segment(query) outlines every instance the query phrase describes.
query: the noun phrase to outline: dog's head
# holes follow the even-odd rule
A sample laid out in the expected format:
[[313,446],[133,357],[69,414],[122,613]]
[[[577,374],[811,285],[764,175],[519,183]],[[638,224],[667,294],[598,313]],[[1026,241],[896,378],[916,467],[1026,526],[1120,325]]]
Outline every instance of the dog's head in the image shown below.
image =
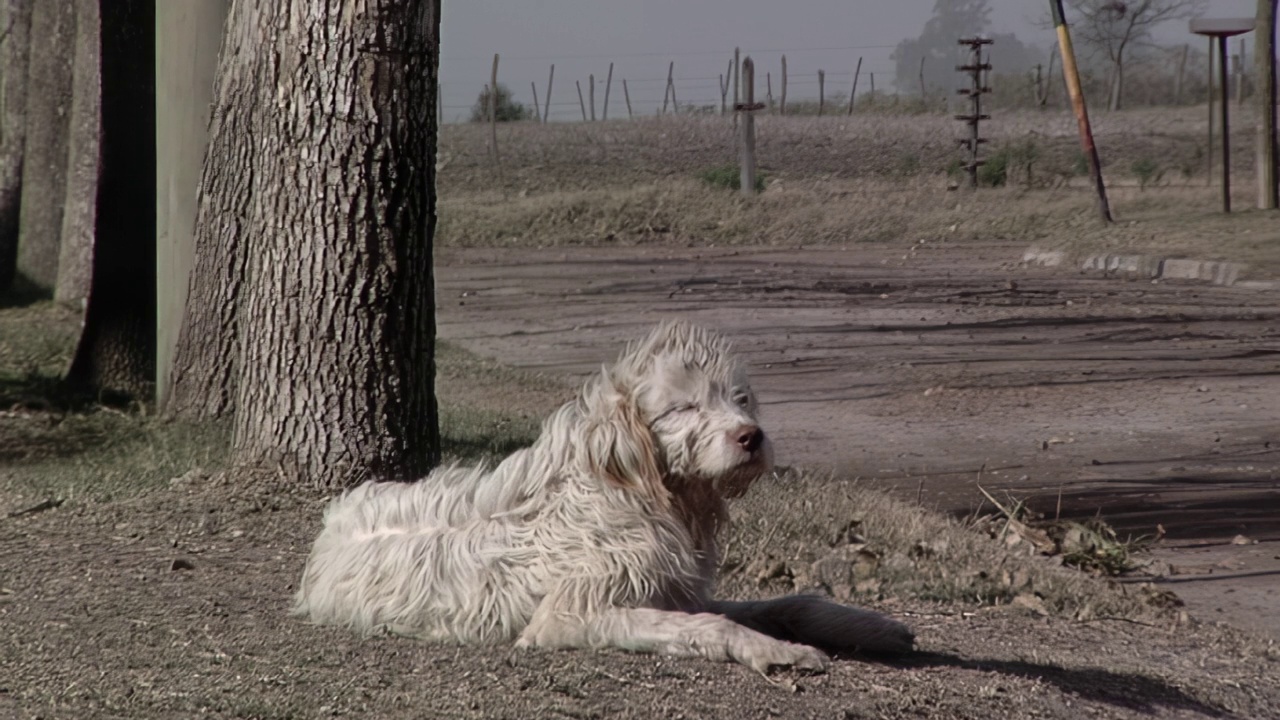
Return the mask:
[[684,322],[663,323],[640,342],[630,345],[616,364],[604,370],[583,396],[588,459],[593,471],[614,485],[635,489],[664,502],[673,485],[699,484],[712,487],[722,497],[740,496],[755,479],[772,467],[772,444],[757,422],[757,403],[743,369],[734,359],[724,338]]

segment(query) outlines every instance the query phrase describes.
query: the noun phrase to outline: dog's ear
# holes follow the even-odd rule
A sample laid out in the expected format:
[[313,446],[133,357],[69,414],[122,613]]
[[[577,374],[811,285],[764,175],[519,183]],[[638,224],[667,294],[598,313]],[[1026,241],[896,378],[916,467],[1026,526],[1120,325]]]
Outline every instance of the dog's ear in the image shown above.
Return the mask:
[[643,494],[665,507],[669,504],[670,494],[663,484],[661,465],[654,438],[632,398],[624,391],[615,386],[606,375],[600,385],[589,394],[585,431],[585,458],[591,473],[615,486]]

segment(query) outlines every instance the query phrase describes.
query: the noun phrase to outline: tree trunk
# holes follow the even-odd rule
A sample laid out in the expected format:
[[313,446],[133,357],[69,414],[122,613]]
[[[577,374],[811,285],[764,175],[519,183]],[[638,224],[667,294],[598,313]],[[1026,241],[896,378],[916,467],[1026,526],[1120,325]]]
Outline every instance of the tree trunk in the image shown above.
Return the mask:
[[96,392],[138,398],[148,396],[153,386],[155,347],[155,171],[154,0],[100,0],[101,40],[101,168],[97,185],[96,250],[93,255],[91,288],[84,327],[68,377],[69,384]]
[[75,5],[73,0],[33,0],[29,38],[31,42],[28,59],[28,88],[26,108],[26,126],[21,204],[18,259],[17,270],[37,286],[51,292],[56,284],[60,250],[60,238],[66,187],[66,171],[74,46]]
[[78,307],[87,299],[91,280],[94,245],[96,190],[98,185],[100,159],[99,148],[101,91],[99,66],[100,24],[97,0],[75,0],[76,15],[75,48],[72,75],[72,95],[69,124],[66,188],[61,230],[61,239],[55,299],[62,303]]
[[25,128],[26,96],[31,0],[0,0],[0,32],[8,32],[0,44],[0,296],[13,286],[17,260]]
[[1113,68],[1113,74],[1108,109],[1113,112],[1121,109],[1124,83],[1124,71],[1123,60],[1117,59]]
[[157,236],[156,240],[157,284],[157,377],[157,403],[162,406],[168,402],[170,372],[181,326],[194,257],[194,235],[200,179],[207,146],[215,77],[228,7],[228,0],[165,0],[157,4],[156,44],[157,60]]
[[174,353],[169,390],[163,409],[168,415],[189,420],[221,418],[234,412],[235,379],[239,362],[239,297],[244,280],[246,244],[251,236],[250,203],[257,185],[255,169],[258,107],[275,107],[275,87],[254,75],[255,68],[266,65],[266,47],[254,34],[266,22],[257,3],[236,1],[230,3],[214,81],[212,112],[208,130],[208,147],[201,172],[193,240],[194,255],[181,327]]
[[258,141],[260,187],[253,200],[254,231],[240,329],[242,357],[234,437],[237,460],[250,464],[288,462],[299,477],[317,486],[338,487],[370,476],[407,479],[422,476],[439,458],[434,382],[434,306],[432,268],[435,195],[435,89],[438,60],[439,0],[377,0],[346,12],[325,5],[351,5],[337,0],[286,0],[254,30],[273,51],[262,55],[261,77],[275,78],[287,106],[266,114]]
[[[208,238],[204,221],[197,230],[196,270],[175,372],[174,403],[178,403],[182,374],[212,363],[228,388],[234,379],[236,461],[248,465],[273,464],[312,486],[339,487],[367,477],[418,478],[437,461],[439,448],[434,387],[434,288],[431,259],[435,220],[435,95],[438,61],[439,3],[433,0],[372,0],[366,4],[327,0],[284,0],[276,4],[233,2],[220,71],[200,215],[214,222],[224,221],[223,232]],[[234,366],[215,355],[224,345],[191,338],[193,323],[205,319],[234,327]],[[221,288],[200,275],[208,257],[228,248],[243,260]],[[241,197],[217,185],[234,181]]]

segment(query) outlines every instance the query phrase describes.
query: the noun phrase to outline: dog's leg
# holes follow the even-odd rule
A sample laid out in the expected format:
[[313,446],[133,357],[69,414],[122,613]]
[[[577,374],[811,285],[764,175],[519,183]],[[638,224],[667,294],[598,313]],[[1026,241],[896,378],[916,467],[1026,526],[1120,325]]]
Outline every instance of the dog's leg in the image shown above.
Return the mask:
[[828,662],[826,655],[813,647],[781,641],[733,622],[719,615],[708,613],[693,614],[644,608],[613,608],[583,616],[557,612],[544,604],[516,643],[518,647],[564,648],[616,648],[636,652],[650,652],[669,656],[700,657],[722,661],[733,660],[762,673],[775,666],[787,666],[816,671],[825,670]]
[[713,601],[707,604],[707,612],[716,613],[742,625],[775,638],[819,647],[836,652],[860,650],[870,652],[898,654],[910,652],[914,647],[914,633],[901,622],[872,611],[837,604],[816,596],[798,595],[762,601]]

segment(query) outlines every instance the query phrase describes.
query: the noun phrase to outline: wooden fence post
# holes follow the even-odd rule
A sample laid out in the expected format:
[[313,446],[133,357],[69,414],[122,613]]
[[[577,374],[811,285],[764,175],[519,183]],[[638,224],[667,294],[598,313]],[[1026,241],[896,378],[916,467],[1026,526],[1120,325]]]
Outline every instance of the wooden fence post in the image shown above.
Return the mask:
[[495,170],[498,178],[499,184],[503,184],[502,171],[497,138],[497,106],[498,86],[497,81],[499,66],[499,54],[495,53],[492,66],[491,79],[489,90],[490,141]]
[[578,95],[580,102],[580,107],[582,112],[583,122],[587,121],[587,115],[585,103],[581,89],[580,81],[575,80],[575,84],[577,88]]
[[779,114],[785,116],[786,107],[787,73],[787,65],[786,56],[782,54],[781,61],[781,86],[780,91]]
[[595,83],[593,74],[589,74],[589,88],[588,93],[590,109],[590,119],[593,123],[596,119],[596,108],[594,100],[595,94]]
[[818,70],[819,100],[818,115],[822,116],[824,111],[825,99],[825,71],[820,69]]
[[[740,49],[736,46],[734,50],[732,79],[733,89],[733,99],[735,107],[739,104],[740,98],[740,87],[741,83],[740,68]],[[737,113],[736,112],[734,118],[735,124],[737,121]]]
[[603,113],[602,120],[607,121],[608,117],[608,110],[612,76],[614,67],[614,63],[611,62],[609,67],[606,84],[603,108]]
[[533,97],[533,107],[535,115],[535,121],[542,123],[541,110],[536,89],[536,82],[531,81],[531,89]]
[[554,77],[554,70],[555,66],[553,63],[550,67],[550,71],[545,101],[545,108],[543,114],[544,122],[548,122],[550,109],[552,88]]
[[627,108],[629,120],[633,119],[632,108],[629,97],[629,93],[625,77],[622,82],[623,86],[624,96]]
[[1280,204],[1280,189],[1277,184],[1276,92],[1275,36],[1276,26],[1276,0],[1259,0],[1256,12],[1255,30],[1258,41],[1255,47],[1255,72],[1257,93],[1254,101],[1260,111],[1256,136],[1255,161],[1258,194],[1257,203],[1259,209],[1276,209]]
[[874,72],[869,72],[870,90],[870,101],[873,105],[875,101],[875,91]]
[[749,55],[742,63],[742,79],[744,102],[735,106],[735,111],[742,114],[740,150],[741,156],[740,188],[743,196],[750,197],[756,193],[756,171],[754,121],[754,112],[762,106],[757,106],[754,101],[754,64]]
[[922,55],[919,70],[919,82],[922,101],[927,97],[926,87],[924,74],[925,60],[926,58]]
[[[1208,71],[1208,80],[1207,84],[1208,96],[1208,140],[1206,156],[1207,163],[1206,178],[1206,186],[1212,187],[1214,162],[1213,155],[1215,115],[1214,111],[1215,95],[1215,75],[1214,71],[1215,57],[1214,36],[1208,35],[1209,47],[1207,67]],[[1225,102],[1225,94],[1221,101]]]
[[863,59],[860,55],[856,66],[847,111],[847,115],[852,115],[854,108],[857,86],[859,78],[861,65]]
[[665,115],[667,111],[668,104],[668,100],[671,95],[674,88],[673,83],[673,75],[674,61],[670,61],[666,85],[664,92],[664,97],[662,109],[662,114]]
[[676,90],[674,82],[673,72],[674,62],[672,62],[669,68],[668,82],[670,89],[672,108],[673,114],[679,115],[679,109]]
[[774,109],[774,100],[772,92],[771,79],[771,72],[766,72],[767,96],[767,106],[771,114]]
[[729,82],[728,78],[731,74],[732,60],[729,60],[730,66],[728,74],[721,74],[719,78],[719,82],[721,94],[721,115],[724,115],[727,111],[727,94],[729,86]]

